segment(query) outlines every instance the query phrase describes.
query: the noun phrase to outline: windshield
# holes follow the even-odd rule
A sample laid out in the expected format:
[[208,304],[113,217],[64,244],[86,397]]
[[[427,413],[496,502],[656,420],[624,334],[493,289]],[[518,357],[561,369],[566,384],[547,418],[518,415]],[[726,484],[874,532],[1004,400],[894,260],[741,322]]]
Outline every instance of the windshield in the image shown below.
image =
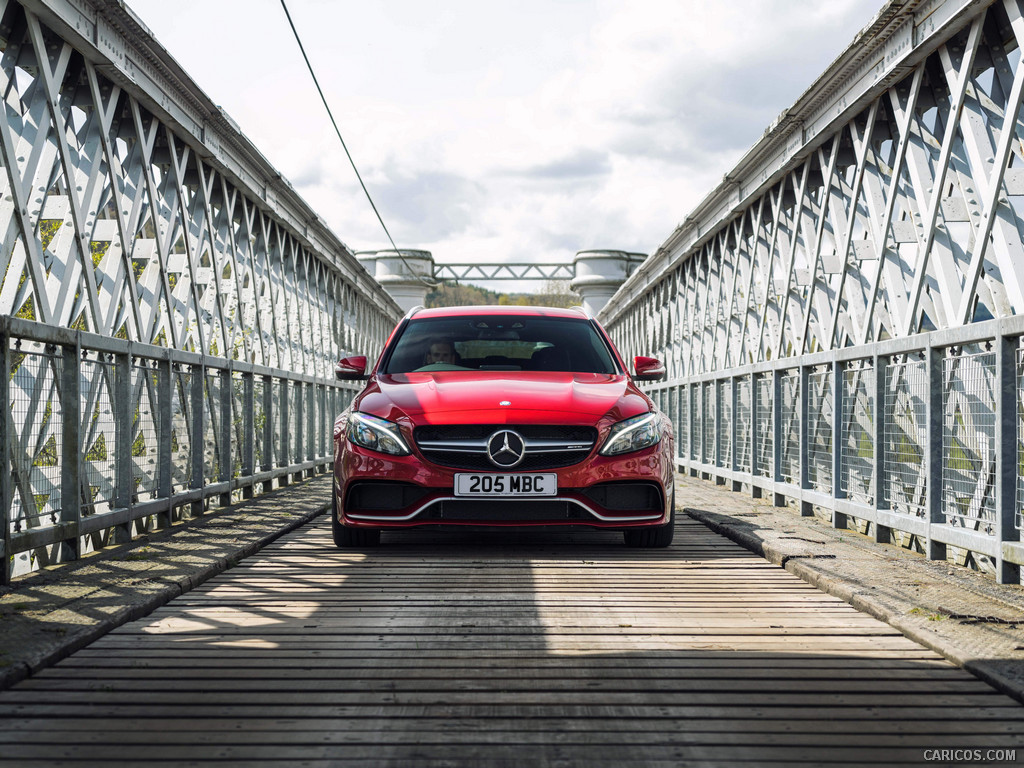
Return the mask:
[[614,374],[619,372],[606,343],[591,323],[584,319],[542,317],[525,315],[478,315],[410,320],[395,344],[382,372],[390,374],[418,371],[558,371],[580,373]]

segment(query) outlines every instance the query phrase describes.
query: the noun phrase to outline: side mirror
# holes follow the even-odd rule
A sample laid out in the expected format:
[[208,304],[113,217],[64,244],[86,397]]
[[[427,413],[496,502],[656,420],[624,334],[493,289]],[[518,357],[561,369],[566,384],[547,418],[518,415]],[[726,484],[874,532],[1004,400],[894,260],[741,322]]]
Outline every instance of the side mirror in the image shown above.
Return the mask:
[[342,358],[336,365],[335,374],[336,378],[340,380],[345,380],[362,379],[367,378],[366,370],[367,364],[367,357],[361,355]]
[[666,370],[664,364],[659,359],[645,356],[636,356],[634,359],[634,379],[642,381],[652,381],[664,378],[666,374]]

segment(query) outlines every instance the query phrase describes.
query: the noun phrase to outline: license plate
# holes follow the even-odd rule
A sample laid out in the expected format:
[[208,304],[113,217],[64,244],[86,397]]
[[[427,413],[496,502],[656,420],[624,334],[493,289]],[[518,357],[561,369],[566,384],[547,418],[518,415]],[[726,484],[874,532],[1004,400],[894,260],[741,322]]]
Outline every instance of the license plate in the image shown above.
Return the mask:
[[460,496],[521,497],[534,496],[551,496],[557,494],[557,475],[553,473],[525,474],[475,474],[461,473],[455,475],[455,495]]

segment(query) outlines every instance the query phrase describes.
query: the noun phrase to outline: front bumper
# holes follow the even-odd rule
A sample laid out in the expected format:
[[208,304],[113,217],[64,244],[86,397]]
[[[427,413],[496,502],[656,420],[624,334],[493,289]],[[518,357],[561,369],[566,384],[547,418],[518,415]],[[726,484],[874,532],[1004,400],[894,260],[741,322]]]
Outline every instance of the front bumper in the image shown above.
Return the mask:
[[562,494],[547,497],[514,499],[474,498],[431,494],[429,498],[409,508],[387,513],[364,511],[345,511],[343,521],[347,524],[372,524],[376,526],[383,524],[459,524],[464,523],[502,525],[576,525],[619,526],[623,524],[658,523],[666,521],[663,510],[626,513],[603,509],[579,494]]
[[459,471],[432,465],[416,456],[387,457],[347,446],[336,462],[335,492],[338,496],[339,521],[346,526],[376,528],[407,528],[421,526],[525,526],[586,527],[621,530],[628,528],[664,525],[670,518],[672,465],[663,444],[623,457],[606,457],[595,454],[580,464],[556,470],[559,491],[552,497],[461,497],[454,494],[454,476]]

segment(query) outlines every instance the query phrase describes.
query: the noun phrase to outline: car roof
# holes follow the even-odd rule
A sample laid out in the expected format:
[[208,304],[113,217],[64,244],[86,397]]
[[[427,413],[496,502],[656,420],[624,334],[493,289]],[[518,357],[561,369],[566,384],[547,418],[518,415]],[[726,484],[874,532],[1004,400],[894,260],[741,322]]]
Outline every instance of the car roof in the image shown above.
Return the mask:
[[417,318],[429,318],[483,315],[545,316],[547,317],[588,318],[587,314],[582,307],[562,308],[534,306],[478,305],[443,307],[424,309],[420,309],[411,314]]

